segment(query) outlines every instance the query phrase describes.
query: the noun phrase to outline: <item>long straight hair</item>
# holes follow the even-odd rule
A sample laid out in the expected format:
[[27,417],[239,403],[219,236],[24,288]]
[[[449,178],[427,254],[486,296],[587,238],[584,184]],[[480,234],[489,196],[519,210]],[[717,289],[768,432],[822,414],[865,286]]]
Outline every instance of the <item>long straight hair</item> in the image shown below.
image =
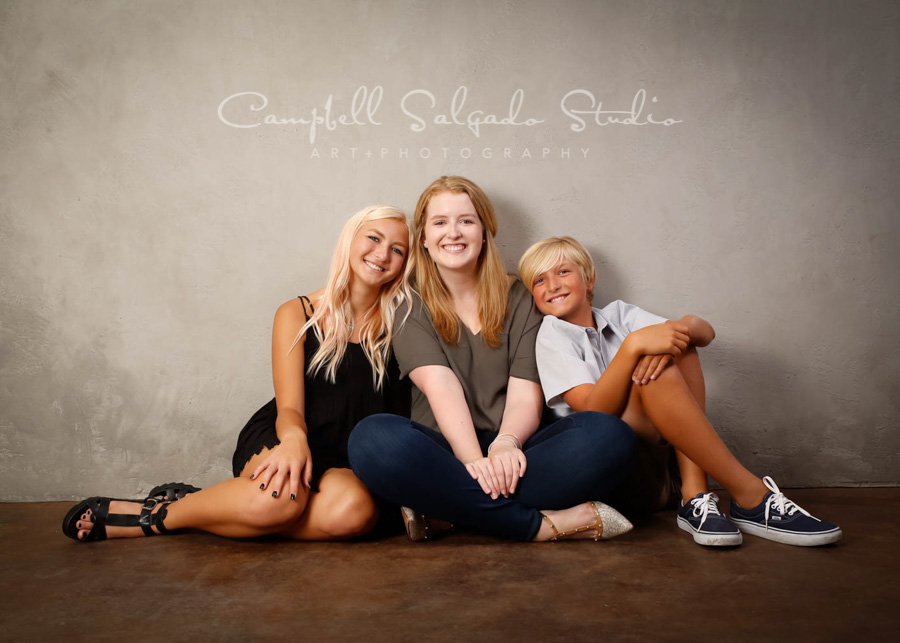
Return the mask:
[[[320,344],[307,366],[307,372],[311,377],[323,369],[329,382],[335,383],[337,369],[344,357],[351,333],[350,323],[353,319],[349,299],[352,274],[349,261],[351,243],[362,226],[369,221],[392,219],[401,221],[407,227],[411,247],[412,235],[406,215],[397,207],[380,205],[365,208],[350,218],[341,231],[333,257],[324,291],[316,306],[313,314],[300,330],[292,345],[291,350],[308,330],[312,329]],[[363,313],[363,318],[358,327],[361,346],[372,368],[374,388],[381,391],[386,371],[386,364],[390,355],[395,313],[401,303],[411,301],[408,282],[412,264],[408,260],[401,274],[390,282],[383,285],[373,305]]]
[[507,311],[509,282],[498,250],[494,241],[497,231],[497,224],[494,210],[486,194],[474,182],[459,176],[442,176],[427,187],[418,200],[414,220],[415,229],[410,262],[412,267],[416,287],[432,318],[433,325],[445,343],[454,346],[458,344],[461,322],[452,305],[452,298],[435,264],[424,245],[424,236],[427,206],[433,197],[444,192],[468,194],[486,234],[477,265],[478,312],[483,340],[489,347],[499,346]]

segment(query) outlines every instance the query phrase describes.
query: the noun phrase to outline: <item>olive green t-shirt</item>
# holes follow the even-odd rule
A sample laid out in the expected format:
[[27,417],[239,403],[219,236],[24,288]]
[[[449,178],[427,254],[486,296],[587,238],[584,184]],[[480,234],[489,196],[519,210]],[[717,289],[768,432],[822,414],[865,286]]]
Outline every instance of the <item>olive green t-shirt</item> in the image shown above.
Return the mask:
[[[497,349],[487,346],[480,333],[474,335],[461,321],[458,346],[451,346],[445,343],[433,326],[431,317],[418,294],[414,294],[411,312],[404,322],[405,306],[398,310],[396,318],[401,326],[395,330],[393,349],[401,370],[402,379],[418,366],[439,365],[450,367],[462,386],[475,428],[495,431],[499,430],[505,406],[508,380],[511,376],[540,383],[535,357],[535,339],[543,317],[534,305],[532,297],[520,280],[516,279],[509,288],[507,316]],[[413,385],[411,419],[440,431],[425,394]]]

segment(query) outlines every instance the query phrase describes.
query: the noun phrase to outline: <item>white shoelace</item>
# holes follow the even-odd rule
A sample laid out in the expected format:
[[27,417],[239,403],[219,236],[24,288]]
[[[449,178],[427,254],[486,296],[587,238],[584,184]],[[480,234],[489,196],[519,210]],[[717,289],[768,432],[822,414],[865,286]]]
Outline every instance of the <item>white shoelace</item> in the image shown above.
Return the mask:
[[821,522],[821,520],[813,516],[797,504],[786,497],[779,489],[771,477],[766,476],[761,479],[765,485],[774,494],[768,498],[765,508],[765,517],[766,529],[768,529],[770,510],[774,509],[782,515],[792,515],[798,511],[807,516]]
[[719,499],[715,493],[706,493],[699,497],[691,500],[692,510],[692,514],[694,518],[702,518],[697,530],[702,529],[703,525],[710,514],[718,515],[722,515],[718,508],[717,503]]

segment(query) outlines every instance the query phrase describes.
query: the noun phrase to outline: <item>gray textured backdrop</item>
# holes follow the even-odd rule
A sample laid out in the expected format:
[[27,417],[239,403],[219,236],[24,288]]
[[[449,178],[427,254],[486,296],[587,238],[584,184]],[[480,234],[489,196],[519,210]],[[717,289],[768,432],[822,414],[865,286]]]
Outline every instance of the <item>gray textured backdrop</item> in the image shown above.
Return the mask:
[[[898,230],[900,13],[895,2],[94,2],[4,0],[0,5],[0,268],[0,500],[48,500],[102,493],[133,495],[173,478],[207,485],[229,475],[233,439],[250,414],[272,395],[268,333],[277,304],[321,285],[335,236],[345,218],[366,204],[389,201],[411,211],[422,188],[440,173],[463,173],[480,183],[493,199],[502,223],[499,238],[510,268],[528,244],[550,234],[572,234],[584,241],[599,262],[598,300],[621,298],[667,316],[697,313],[713,322],[719,339],[701,354],[708,377],[709,413],[725,440],[751,469],[790,485],[898,484]],[[642,89],[647,101],[633,123],[605,123],[611,114],[588,115],[582,132],[572,110],[608,110],[628,112]],[[472,111],[509,119],[522,90],[514,124],[454,125],[452,100],[457,89],[456,118],[464,123]],[[262,119],[323,116],[330,95],[332,126],[302,124],[265,124]]]

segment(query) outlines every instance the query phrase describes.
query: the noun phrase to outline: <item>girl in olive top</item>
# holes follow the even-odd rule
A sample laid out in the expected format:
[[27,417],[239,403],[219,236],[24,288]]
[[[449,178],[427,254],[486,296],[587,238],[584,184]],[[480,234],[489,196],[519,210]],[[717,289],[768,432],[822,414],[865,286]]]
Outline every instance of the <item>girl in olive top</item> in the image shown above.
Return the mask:
[[376,494],[404,507],[409,535],[416,538],[425,532],[413,524],[425,516],[512,540],[541,541],[566,536],[608,538],[632,528],[618,512],[596,500],[608,496],[628,471],[635,434],[616,417],[590,412],[576,413],[538,430],[544,406],[534,354],[536,334],[542,319],[524,285],[505,274],[494,239],[498,227],[490,201],[477,185],[461,177],[442,177],[426,188],[416,207],[414,239],[411,252],[416,290],[407,318],[405,309],[398,310],[393,347],[403,376],[413,380],[412,419],[383,414],[363,419],[352,432],[348,448],[352,470]]

